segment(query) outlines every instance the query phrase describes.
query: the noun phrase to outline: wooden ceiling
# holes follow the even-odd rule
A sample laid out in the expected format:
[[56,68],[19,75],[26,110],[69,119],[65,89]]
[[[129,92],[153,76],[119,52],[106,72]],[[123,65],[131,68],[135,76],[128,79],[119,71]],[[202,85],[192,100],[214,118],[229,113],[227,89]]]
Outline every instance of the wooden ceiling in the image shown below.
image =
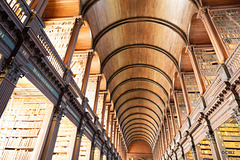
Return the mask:
[[[156,137],[163,123],[163,115],[166,111],[168,102],[173,100],[171,94],[171,90],[181,90],[180,83],[177,72],[181,71],[186,72],[192,72],[192,67],[189,58],[184,49],[187,45],[203,45],[211,43],[203,24],[201,20],[197,18],[197,9],[191,1],[187,0],[153,0],[149,1],[143,0],[79,0],[50,0],[45,13],[45,19],[72,17],[83,14],[83,19],[87,22],[82,28],[79,34],[76,50],[87,50],[92,48],[96,51],[96,55],[93,61],[93,66],[91,69],[91,74],[104,73],[104,78],[101,83],[102,90],[107,88],[110,92],[111,97],[107,97],[108,101],[112,101],[116,112],[119,124],[127,144],[134,142],[134,139],[146,141],[152,148],[156,141]],[[206,6],[213,6],[239,3],[239,0],[202,0],[202,4]]]
[[[105,75],[108,88],[110,91],[117,117],[127,143],[131,143],[134,138],[145,140],[153,147],[159,130],[163,122],[163,117],[169,98],[169,93],[171,88],[174,75],[180,68],[179,61],[183,47],[188,44],[187,34],[191,19],[196,10],[194,6],[191,2],[184,0],[173,1],[157,0],[152,1],[138,0],[139,1],[131,0],[120,1],[106,0],[100,0],[95,3],[89,8],[83,18],[87,21],[91,29],[93,43],[93,47],[98,53],[100,60],[102,73]],[[87,1],[81,1],[82,5],[87,6]]]

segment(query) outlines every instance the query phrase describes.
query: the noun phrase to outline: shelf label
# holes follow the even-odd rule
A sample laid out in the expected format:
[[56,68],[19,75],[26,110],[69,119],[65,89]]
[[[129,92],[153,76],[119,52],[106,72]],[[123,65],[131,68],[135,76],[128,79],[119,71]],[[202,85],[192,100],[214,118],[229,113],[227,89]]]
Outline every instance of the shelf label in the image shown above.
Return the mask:
[[69,112],[75,117],[78,122],[80,122],[80,119],[79,118],[69,106],[67,105],[66,107]]
[[13,50],[15,47],[15,45],[9,38],[1,29],[0,27],[0,38]]
[[31,63],[27,63],[28,68],[30,68],[33,72],[43,83],[53,94],[58,100],[59,96],[55,89],[50,85],[47,81],[41,74]]

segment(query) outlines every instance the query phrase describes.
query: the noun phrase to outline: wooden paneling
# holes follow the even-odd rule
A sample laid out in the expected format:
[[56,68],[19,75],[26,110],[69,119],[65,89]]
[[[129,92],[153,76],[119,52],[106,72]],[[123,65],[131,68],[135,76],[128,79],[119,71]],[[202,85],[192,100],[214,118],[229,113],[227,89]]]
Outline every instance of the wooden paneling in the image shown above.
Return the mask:
[[45,18],[58,18],[69,17],[78,16],[80,12],[79,11],[79,5],[80,5],[78,0],[49,0],[49,2],[45,11]]
[[230,5],[234,5],[238,4],[238,6],[240,2],[238,1],[240,0],[202,0],[204,6],[217,6]]
[[211,44],[211,42],[208,35],[204,25],[201,19],[199,18],[197,18],[197,14],[195,14],[192,18],[191,23],[189,35],[189,40],[192,45],[205,44]]

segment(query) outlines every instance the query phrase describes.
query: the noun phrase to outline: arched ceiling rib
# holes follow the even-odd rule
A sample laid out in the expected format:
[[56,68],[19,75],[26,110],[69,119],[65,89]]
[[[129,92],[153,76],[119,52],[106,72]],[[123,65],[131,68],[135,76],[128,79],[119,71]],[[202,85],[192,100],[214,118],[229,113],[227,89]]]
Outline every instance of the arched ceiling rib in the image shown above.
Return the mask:
[[155,138],[159,133],[165,107],[169,100],[169,93],[172,88],[174,73],[179,70],[179,58],[183,47],[189,44],[187,36],[190,21],[196,9],[192,2],[185,0],[151,0],[153,1],[139,0],[135,1],[131,0],[97,0],[80,0],[83,8],[81,12],[84,16],[84,20],[88,22],[91,29],[93,44],[92,42],[93,49],[97,51],[101,64],[101,73],[105,74],[108,89],[109,89],[121,128],[128,145],[133,141],[138,140],[145,140],[150,146],[154,146]]

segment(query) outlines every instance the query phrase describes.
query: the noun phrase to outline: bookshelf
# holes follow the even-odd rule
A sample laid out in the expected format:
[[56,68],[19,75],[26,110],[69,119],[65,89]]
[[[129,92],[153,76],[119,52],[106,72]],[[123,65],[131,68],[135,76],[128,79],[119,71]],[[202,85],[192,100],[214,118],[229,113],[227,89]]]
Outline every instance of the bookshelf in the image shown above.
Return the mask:
[[189,150],[189,151],[186,155],[186,160],[193,160],[193,155],[191,150]]
[[226,9],[224,10],[211,10],[209,11],[212,18],[212,20],[219,34],[229,53],[230,55],[235,48],[240,40],[240,9]]
[[176,97],[177,99],[180,112],[180,113],[182,124],[184,123],[187,117],[187,113],[186,106],[184,100],[183,93],[182,92],[178,92],[177,94],[176,92]]
[[51,41],[58,53],[62,60],[64,59],[69,42],[71,37],[72,31],[75,21],[73,20],[65,20],[63,21],[46,21],[44,22],[46,26],[44,29],[47,35]]
[[96,115],[98,116],[99,120],[100,123],[102,120],[102,112],[103,106],[104,94],[103,93],[99,93],[97,106]]
[[194,49],[194,52],[196,56],[200,69],[204,82],[206,86],[206,88],[208,88],[214,80],[217,74],[217,72],[216,71],[219,65],[215,51],[212,49]]
[[184,80],[188,94],[190,105],[192,110],[194,109],[197,104],[198,99],[200,95],[199,92],[199,91],[195,77],[193,73],[191,74],[184,74]]
[[94,160],[100,160],[100,153],[101,155],[100,148],[99,150],[96,146],[94,152]]
[[219,127],[218,128],[216,131],[217,131],[218,141],[219,145],[221,145],[225,147],[224,150],[224,154],[226,154],[228,156],[229,160],[240,160],[240,129],[237,122],[235,118],[231,118],[228,120]]
[[58,132],[56,141],[52,158],[52,160],[70,160],[72,157],[72,153],[75,141],[76,134],[77,130],[77,127],[65,116],[61,119],[60,126]]
[[26,160],[33,159],[38,156],[39,152],[39,147],[43,144],[44,136],[47,130],[47,125],[50,119],[53,107],[51,103],[47,98],[43,97],[23,97],[15,96],[13,94],[0,120],[0,156],[1,160],[8,160],[21,159]]
[[82,88],[82,83],[85,71],[88,55],[88,53],[84,53],[78,54],[79,53],[74,53],[73,56],[70,67],[74,75],[74,79],[80,89]]
[[81,143],[79,156],[79,160],[88,160],[90,157],[91,146],[91,142],[84,134],[82,137]]
[[86,96],[87,97],[89,101],[88,103],[93,110],[94,104],[96,91],[97,83],[98,76],[89,76],[87,87]]
[[199,159],[208,160],[213,160],[212,151],[211,153],[210,143],[208,139],[206,138],[204,139],[198,144],[196,148],[200,150],[200,152],[197,152],[201,154],[200,155]]

